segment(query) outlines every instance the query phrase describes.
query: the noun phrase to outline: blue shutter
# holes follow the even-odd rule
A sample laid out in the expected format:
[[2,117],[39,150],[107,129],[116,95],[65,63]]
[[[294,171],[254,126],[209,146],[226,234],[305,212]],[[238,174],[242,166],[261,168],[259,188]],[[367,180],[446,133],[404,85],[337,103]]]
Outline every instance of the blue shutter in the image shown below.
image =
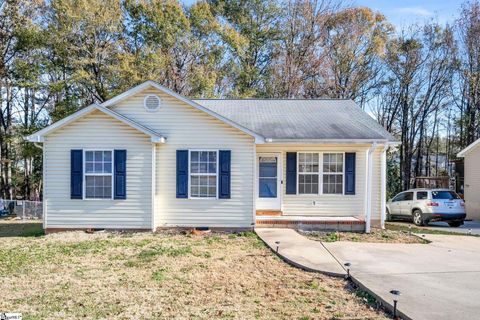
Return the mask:
[[126,150],[114,150],[114,199],[126,199]]
[[297,174],[297,153],[295,152],[287,152],[286,157],[287,162],[286,165],[286,194],[296,194]]
[[188,198],[188,150],[177,150],[176,159],[176,198]]
[[230,189],[231,179],[231,150],[220,150],[219,153],[219,198],[224,199],[230,199],[230,193],[231,187]]
[[345,194],[348,195],[355,195],[355,182],[356,160],[356,153],[345,153]]
[[83,150],[71,150],[71,199],[83,199]]

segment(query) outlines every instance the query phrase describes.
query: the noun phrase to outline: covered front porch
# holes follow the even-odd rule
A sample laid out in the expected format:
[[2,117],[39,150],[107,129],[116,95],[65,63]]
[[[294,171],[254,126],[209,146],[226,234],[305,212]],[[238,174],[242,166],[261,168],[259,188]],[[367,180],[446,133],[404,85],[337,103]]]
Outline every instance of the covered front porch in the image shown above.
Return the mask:
[[304,230],[369,232],[371,225],[381,227],[383,223],[383,212],[385,197],[385,156],[386,146],[381,144],[354,143],[292,144],[268,144],[256,146],[255,213],[255,226],[260,228],[291,228]]

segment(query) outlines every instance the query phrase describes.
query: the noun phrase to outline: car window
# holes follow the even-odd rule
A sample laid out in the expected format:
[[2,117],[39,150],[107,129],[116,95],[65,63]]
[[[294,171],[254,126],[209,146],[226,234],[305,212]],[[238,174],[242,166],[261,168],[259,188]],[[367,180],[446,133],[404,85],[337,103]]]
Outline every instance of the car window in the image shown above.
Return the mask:
[[428,192],[424,191],[419,191],[421,192],[417,192],[416,196],[417,200],[423,200],[428,198]]
[[404,201],[408,201],[413,200],[413,192],[407,192],[406,194],[405,192],[405,196]]
[[405,194],[406,193],[401,193],[396,196],[394,198],[392,201],[392,202],[403,201]]
[[460,199],[460,198],[455,192],[451,191],[432,191],[432,199],[437,200],[449,200]]

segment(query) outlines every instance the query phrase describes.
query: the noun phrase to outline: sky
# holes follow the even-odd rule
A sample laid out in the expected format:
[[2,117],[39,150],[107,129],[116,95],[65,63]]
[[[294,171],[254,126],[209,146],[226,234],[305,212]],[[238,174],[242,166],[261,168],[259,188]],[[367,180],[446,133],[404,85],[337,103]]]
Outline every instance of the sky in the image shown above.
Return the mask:
[[371,8],[375,11],[379,11],[385,15],[391,23],[392,23],[398,28],[413,23],[421,23],[427,20],[433,19],[442,24],[451,23],[458,17],[461,6],[464,1],[460,0],[423,0],[421,1],[409,0],[350,0],[353,5],[366,6]]
[[[342,0],[346,4],[350,4],[357,6],[366,6],[371,8],[375,11],[379,11],[385,15],[391,23],[395,25],[399,30],[403,26],[413,23],[417,23],[421,24],[427,20],[434,19],[442,24],[450,23],[454,21],[458,16],[461,5],[464,1],[462,0],[379,0]],[[187,5],[193,4],[197,0],[180,0]]]

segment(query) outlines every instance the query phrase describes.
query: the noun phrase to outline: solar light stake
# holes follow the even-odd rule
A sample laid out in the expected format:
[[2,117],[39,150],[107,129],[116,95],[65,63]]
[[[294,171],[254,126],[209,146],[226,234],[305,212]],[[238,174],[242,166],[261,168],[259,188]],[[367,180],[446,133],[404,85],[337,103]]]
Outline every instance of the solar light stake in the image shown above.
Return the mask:
[[349,280],[351,278],[350,275],[350,268],[349,268],[351,265],[352,264],[348,262],[343,265],[346,267],[347,267],[347,278],[345,279]]
[[276,253],[278,253],[279,249],[280,241],[277,241],[275,242],[276,246]]
[[396,319],[397,319],[397,305],[398,301],[396,297],[401,295],[401,292],[397,290],[391,290],[390,293],[394,296],[393,303],[394,303],[393,308],[393,318]]
[[468,229],[468,234],[471,235],[472,233],[472,229]]
[[409,232],[409,236],[411,236],[411,230],[412,226],[410,225],[408,226]]

